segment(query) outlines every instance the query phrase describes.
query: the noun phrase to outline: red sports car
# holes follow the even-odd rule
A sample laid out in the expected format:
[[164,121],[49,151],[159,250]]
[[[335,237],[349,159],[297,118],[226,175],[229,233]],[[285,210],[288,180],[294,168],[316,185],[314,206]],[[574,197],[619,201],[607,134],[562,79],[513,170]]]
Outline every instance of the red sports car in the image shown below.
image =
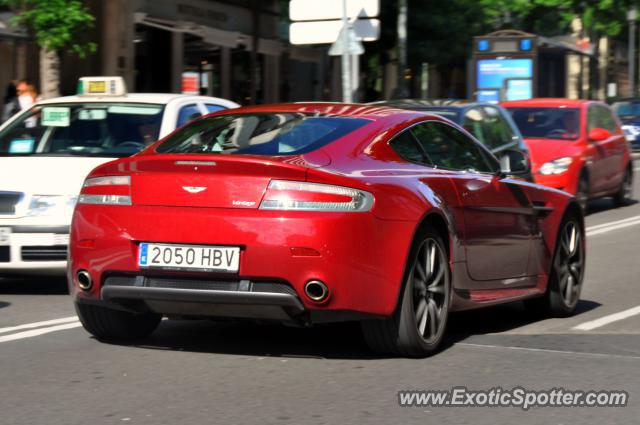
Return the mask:
[[156,328],[162,316],[262,319],[307,325],[333,321],[361,320],[365,338],[375,351],[418,357],[432,353],[441,343],[449,312],[523,299],[534,309],[556,316],[570,315],[576,307],[582,283],[585,257],[583,217],[577,201],[566,193],[523,181],[516,174],[528,172],[526,157],[514,151],[509,170],[461,128],[438,116],[384,107],[310,103],[250,107],[206,116],[182,128],[137,155],[99,166],[86,178],[73,219],[68,277],[78,314],[85,328],[101,340],[143,338]]
[[535,182],[575,194],[582,207],[586,208],[588,199],[611,195],[619,206],[629,202],[632,196],[633,170],[630,147],[614,113],[605,103],[595,101],[560,99],[532,99],[502,103],[511,113],[529,148]]

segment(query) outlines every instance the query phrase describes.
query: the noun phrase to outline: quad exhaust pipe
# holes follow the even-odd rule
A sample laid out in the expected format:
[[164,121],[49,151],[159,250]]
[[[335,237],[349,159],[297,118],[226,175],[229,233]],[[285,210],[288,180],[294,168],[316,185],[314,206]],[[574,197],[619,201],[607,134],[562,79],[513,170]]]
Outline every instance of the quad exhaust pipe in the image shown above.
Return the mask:
[[328,298],[329,294],[329,290],[327,286],[323,282],[319,280],[311,280],[305,284],[304,290],[307,297],[311,300],[315,302],[323,302]]
[[76,277],[78,284],[78,285],[81,289],[86,291],[90,289],[92,286],[92,280],[91,276],[88,271],[84,270],[79,270],[77,273]]

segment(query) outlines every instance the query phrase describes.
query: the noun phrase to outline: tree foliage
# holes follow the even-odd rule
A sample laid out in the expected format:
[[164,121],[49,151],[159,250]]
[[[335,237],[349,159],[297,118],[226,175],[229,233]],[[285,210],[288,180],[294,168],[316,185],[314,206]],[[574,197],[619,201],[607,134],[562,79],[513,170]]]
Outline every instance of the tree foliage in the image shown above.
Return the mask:
[[83,33],[94,25],[95,18],[91,14],[85,4],[80,0],[0,0],[0,5],[9,6],[16,14],[13,20],[14,25],[23,25],[28,28],[36,40],[39,46],[48,50],[60,52],[65,51],[77,54],[81,57],[96,51],[96,43],[84,41]]

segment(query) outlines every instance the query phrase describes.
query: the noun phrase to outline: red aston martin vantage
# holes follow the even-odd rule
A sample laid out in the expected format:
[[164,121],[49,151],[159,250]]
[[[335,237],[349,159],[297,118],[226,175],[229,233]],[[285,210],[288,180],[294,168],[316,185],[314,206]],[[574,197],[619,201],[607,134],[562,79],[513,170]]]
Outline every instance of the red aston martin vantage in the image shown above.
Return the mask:
[[68,278],[78,314],[85,329],[102,340],[143,338],[156,328],[162,316],[220,317],[272,320],[306,325],[334,321],[361,320],[365,338],[375,351],[408,356],[423,356],[432,353],[441,343],[449,312],[518,300],[547,315],[568,316],[576,309],[583,279],[585,248],[583,217],[577,201],[564,192],[522,181],[517,174],[527,173],[527,160],[516,150],[502,164],[460,127],[438,116],[385,107],[310,103],[251,107],[213,114],[192,122],[137,155],[100,166],[87,177],[73,217]]

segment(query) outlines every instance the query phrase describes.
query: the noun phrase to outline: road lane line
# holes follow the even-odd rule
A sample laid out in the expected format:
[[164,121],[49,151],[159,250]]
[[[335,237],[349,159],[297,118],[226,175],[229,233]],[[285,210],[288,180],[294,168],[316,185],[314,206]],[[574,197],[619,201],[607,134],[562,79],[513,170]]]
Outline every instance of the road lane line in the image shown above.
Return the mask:
[[604,228],[615,225],[632,221],[638,220],[640,219],[640,215],[636,215],[638,216],[634,216],[623,219],[610,222],[592,226],[587,227],[586,230],[587,232],[597,230],[597,229]]
[[640,360],[640,356],[621,355],[617,354],[595,353],[571,351],[548,349],[535,348],[512,346],[506,346],[470,343],[461,343],[459,342],[454,345],[458,345],[481,348],[504,349],[519,351],[539,352],[544,353],[564,354],[576,356],[577,355],[591,357],[622,358]]
[[0,337],[0,343],[16,340],[34,337],[43,335],[48,333],[60,331],[70,329],[76,328],[82,326],[80,322],[76,321],[77,322],[68,323],[60,325],[54,326],[22,332],[14,334],[7,335]]
[[20,325],[10,327],[0,328],[0,333],[6,333],[26,329],[30,329],[47,326],[56,325],[64,323],[73,322],[78,320],[77,316],[72,316],[68,317],[31,323]]
[[586,232],[587,237],[588,236],[594,236],[599,234],[606,233],[611,231],[620,229],[633,226],[640,225],[640,219],[637,220],[619,224],[615,225]]
[[640,306],[638,306],[617,313],[601,317],[601,318],[586,322],[576,326],[571,329],[578,330],[589,331],[609,324],[618,321],[626,319],[636,315],[640,315]]

